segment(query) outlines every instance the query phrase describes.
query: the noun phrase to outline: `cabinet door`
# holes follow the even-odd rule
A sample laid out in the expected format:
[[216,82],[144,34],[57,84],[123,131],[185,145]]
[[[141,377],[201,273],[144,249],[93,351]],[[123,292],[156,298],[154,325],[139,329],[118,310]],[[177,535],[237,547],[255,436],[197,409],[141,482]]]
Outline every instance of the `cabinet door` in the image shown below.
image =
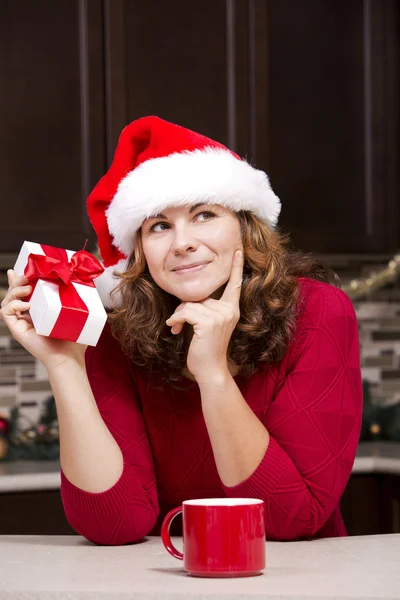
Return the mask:
[[341,499],[341,512],[349,535],[367,535],[400,533],[400,476],[394,474],[374,473],[364,474],[354,472],[351,476]]
[[244,155],[248,148],[248,79],[249,35],[248,26],[249,2],[240,0],[204,0],[200,3],[177,0],[170,2],[143,2],[139,0],[105,0],[107,112],[108,138],[108,163],[111,162],[119,134],[126,124],[142,116],[155,115],[199,132],[217,140]]
[[89,238],[88,250],[94,244],[94,236],[86,216],[85,201],[90,190],[105,171],[105,158],[103,28],[102,0],[91,0],[2,0],[0,4],[0,140],[0,192],[1,196],[0,253],[16,254],[24,239],[79,250]]
[[[399,196],[398,176],[399,142],[399,3],[395,0],[376,1],[368,0],[268,0],[264,24],[262,15],[257,21],[261,39],[254,40],[267,55],[267,102],[263,86],[261,90],[262,99],[252,109],[258,128],[257,135],[263,146],[255,144],[252,159],[269,173],[273,187],[283,203],[281,227],[291,233],[296,246],[321,253],[382,253],[396,251],[399,244],[398,210]],[[263,78],[264,61],[259,58],[254,72],[259,82]],[[268,39],[266,51],[262,47],[264,37]],[[255,1],[256,11],[264,3]],[[259,93],[255,82],[255,99]]]
[[65,516],[59,489],[38,491],[0,493],[0,535],[74,535],[76,533],[69,524]]
[[365,474],[356,473],[351,475],[340,502],[341,512],[349,536],[370,535],[375,535],[388,532],[383,530],[383,512],[384,504],[382,501],[382,483],[385,475],[373,473]]

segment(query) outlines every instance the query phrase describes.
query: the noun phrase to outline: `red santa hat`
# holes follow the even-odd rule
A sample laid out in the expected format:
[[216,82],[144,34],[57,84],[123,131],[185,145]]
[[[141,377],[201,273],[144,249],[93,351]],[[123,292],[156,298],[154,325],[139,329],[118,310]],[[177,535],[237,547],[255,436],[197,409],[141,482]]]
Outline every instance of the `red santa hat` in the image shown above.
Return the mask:
[[234,211],[249,210],[274,228],[280,212],[280,201],[271,188],[267,175],[254,167],[221,144],[195,132],[153,116],[138,119],[125,127],[120,136],[111,166],[88,197],[87,204],[88,215],[97,235],[99,248],[105,272],[94,281],[105,306],[111,307],[110,293],[119,283],[113,272],[125,272],[129,258],[135,247],[136,233],[146,219],[172,206],[188,206],[200,202],[222,205]]

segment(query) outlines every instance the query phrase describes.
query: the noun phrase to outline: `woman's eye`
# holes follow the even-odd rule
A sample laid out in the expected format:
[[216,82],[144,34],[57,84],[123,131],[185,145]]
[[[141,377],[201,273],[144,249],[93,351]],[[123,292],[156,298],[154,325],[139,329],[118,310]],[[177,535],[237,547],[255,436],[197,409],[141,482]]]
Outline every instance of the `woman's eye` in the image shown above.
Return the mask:
[[[155,224],[151,227],[150,231],[159,232],[155,228],[161,225],[165,225],[169,228],[169,224],[165,222],[160,222]],[[199,213],[198,213],[195,218],[196,218],[201,215],[206,215],[212,218],[213,217],[215,217],[215,214],[209,211],[203,211]],[[208,218],[205,220],[209,220]],[[164,229],[160,230],[163,231]]]
[[202,214],[204,215],[208,215],[212,217],[216,216],[214,215],[215,214],[209,211],[202,211],[200,214],[199,212],[197,216]]

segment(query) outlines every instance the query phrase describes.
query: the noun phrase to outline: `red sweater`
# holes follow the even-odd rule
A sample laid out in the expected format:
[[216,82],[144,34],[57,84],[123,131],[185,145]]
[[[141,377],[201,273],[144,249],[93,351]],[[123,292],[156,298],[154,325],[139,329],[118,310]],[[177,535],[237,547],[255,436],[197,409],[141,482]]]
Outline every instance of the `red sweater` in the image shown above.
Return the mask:
[[339,509],[339,502],[352,470],[361,427],[362,393],[357,322],[351,301],[343,292],[330,285],[302,277],[297,328],[283,359],[270,367],[263,362],[250,381],[239,375],[234,378],[245,400],[270,433],[270,442],[263,459],[250,477],[235,487],[225,487],[219,478],[201,407],[200,391],[197,383],[182,377],[183,392],[170,389],[157,390],[149,384],[144,371],[133,365],[124,354],[106,326],[97,346],[86,350],[86,367],[93,393],[103,419],[121,449],[124,459],[123,473],[113,487],[101,493],[92,493],[76,488],[61,471],[61,493],[67,520],[76,531],[94,543],[112,545],[134,542],[149,534],[159,533],[160,522],[168,510],[186,499],[206,497],[253,497],[264,499],[267,540],[290,540],[347,535]]

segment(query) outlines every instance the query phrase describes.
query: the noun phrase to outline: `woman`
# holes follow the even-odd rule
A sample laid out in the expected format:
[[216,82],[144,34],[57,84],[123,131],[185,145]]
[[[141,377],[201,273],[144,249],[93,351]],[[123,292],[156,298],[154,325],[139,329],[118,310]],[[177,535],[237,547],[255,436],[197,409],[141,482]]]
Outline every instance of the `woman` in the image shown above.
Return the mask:
[[10,287],[0,311],[13,336],[46,366],[56,402],[60,434],[61,490],[66,516],[77,533],[98,544],[122,544],[136,541],[150,533],[157,533],[166,512],[186,499],[204,497],[255,497],[264,499],[267,537],[278,541],[347,535],[338,505],[352,469],[361,426],[362,395],[357,324],[351,301],[329,281],[329,273],[311,257],[291,251],[275,228],[281,206],[265,175],[216,142],[153,116],[130,123],[122,132],[111,167],[88,198],[88,213],[97,234],[105,271],[95,283],[109,311],[109,320],[96,348],[38,336],[33,329],[23,297],[30,293],[29,281],[9,270]]

